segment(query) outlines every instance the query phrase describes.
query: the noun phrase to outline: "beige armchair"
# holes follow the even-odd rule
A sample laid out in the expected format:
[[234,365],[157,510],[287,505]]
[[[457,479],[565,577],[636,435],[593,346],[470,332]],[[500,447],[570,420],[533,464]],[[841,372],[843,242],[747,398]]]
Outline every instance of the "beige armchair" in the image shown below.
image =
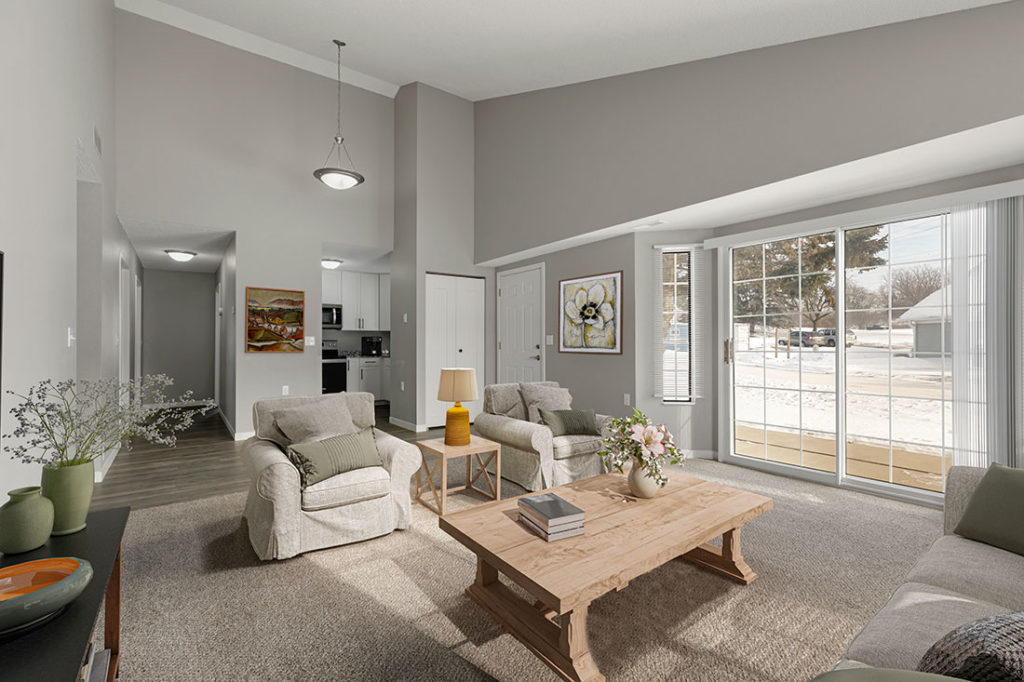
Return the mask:
[[[526,408],[517,383],[485,385],[483,412],[476,417],[475,428],[479,435],[502,444],[502,477],[517,483],[529,491],[536,491],[604,473],[603,461],[597,453],[602,449],[601,441],[608,433],[611,417],[598,414],[598,424],[603,436],[573,435],[554,437],[547,426],[529,421]],[[558,382],[535,382],[541,385],[557,387]]]
[[374,425],[374,396],[368,393],[342,393],[324,396],[279,398],[257,401],[252,409],[256,435],[244,444],[241,455],[249,474],[251,482],[244,513],[252,546],[260,559],[283,559],[314,550],[356,542],[388,534],[394,530],[407,528],[411,520],[411,478],[420,466],[421,456],[416,447],[384,432],[375,431],[375,440],[384,465],[359,469],[336,475],[301,490],[298,470],[287,457],[281,441],[284,437],[275,425],[273,412],[282,408],[322,402],[340,401],[350,411],[355,427],[361,429]]

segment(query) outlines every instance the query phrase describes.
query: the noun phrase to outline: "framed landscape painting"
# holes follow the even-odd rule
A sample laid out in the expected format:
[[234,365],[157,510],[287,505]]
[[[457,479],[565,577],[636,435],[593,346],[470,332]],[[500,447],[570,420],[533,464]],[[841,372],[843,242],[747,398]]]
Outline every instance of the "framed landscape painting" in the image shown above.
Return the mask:
[[304,351],[304,291],[251,287],[246,287],[246,352],[273,352],[300,353]]
[[564,280],[560,280],[560,294],[559,305],[560,317],[559,330],[560,334],[559,351],[573,353],[622,354],[621,324],[622,286],[622,271],[609,273]]

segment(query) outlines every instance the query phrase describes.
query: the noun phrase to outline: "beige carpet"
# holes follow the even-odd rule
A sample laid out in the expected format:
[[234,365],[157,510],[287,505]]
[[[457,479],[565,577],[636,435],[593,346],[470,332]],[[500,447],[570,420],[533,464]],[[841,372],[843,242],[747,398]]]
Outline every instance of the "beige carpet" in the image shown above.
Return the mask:
[[[261,563],[255,559],[239,520],[245,496],[237,494],[133,512],[124,543],[123,680],[556,680],[555,676],[511,636],[503,633],[462,592],[475,574],[472,554],[438,530],[436,516],[415,504],[412,528],[356,545],[317,552],[283,562]],[[676,560],[634,581],[626,590],[604,596],[592,604],[588,630],[594,658],[609,680],[805,680],[832,666],[854,634],[885,601],[918,556],[940,533],[940,512],[713,462],[697,461],[686,464],[686,472],[774,497],[775,509],[744,527],[744,556],[761,577],[745,588]],[[456,509],[477,499],[463,494],[452,496]]]

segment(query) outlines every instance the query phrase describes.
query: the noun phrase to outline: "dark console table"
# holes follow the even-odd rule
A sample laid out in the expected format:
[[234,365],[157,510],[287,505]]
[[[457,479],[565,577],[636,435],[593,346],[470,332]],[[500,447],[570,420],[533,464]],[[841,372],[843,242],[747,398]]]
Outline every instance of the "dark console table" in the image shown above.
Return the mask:
[[21,554],[0,557],[0,568],[28,561],[52,557],[73,556],[89,561],[94,571],[93,579],[81,595],[54,619],[35,629],[9,639],[0,639],[1,678],[7,682],[77,681],[81,674],[100,608],[105,605],[104,648],[111,650],[106,680],[111,681],[117,677],[119,660],[121,573],[121,543],[130,508],[124,507],[89,513],[85,530],[68,536],[52,537],[42,548]]

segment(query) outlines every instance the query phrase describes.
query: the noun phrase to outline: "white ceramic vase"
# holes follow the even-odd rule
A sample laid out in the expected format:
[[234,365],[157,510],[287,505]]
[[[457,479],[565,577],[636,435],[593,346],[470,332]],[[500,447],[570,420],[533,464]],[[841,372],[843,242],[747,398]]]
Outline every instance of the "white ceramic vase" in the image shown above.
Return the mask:
[[634,496],[641,498],[652,498],[659,492],[660,488],[655,478],[648,476],[646,470],[634,464],[629,473],[628,478],[628,483],[630,490]]

